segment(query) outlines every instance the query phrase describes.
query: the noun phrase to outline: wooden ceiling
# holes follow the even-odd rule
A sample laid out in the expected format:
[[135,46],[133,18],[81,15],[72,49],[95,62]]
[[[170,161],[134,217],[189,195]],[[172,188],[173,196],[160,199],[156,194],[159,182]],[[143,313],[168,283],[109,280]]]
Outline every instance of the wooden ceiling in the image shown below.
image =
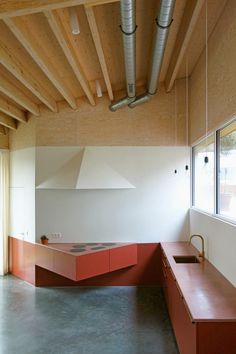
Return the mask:
[[[10,129],[17,129],[18,122],[27,123],[28,111],[36,116],[40,116],[40,105],[44,105],[52,111],[57,112],[57,102],[65,100],[72,109],[78,109],[78,98],[85,96],[90,104],[94,106],[99,103],[96,93],[95,81],[99,80],[103,92],[108,94],[111,101],[116,97],[116,92],[125,89],[125,76],[122,40],[120,28],[120,9],[118,0],[21,0],[1,0],[0,5],[0,134],[7,134]],[[160,81],[165,82],[167,91],[170,91],[176,78],[186,77],[186,53],[188,60],[189,76],[205,46],[205,0],[176,0],[172,26],[169,35],[160,77]],[[136,0],[137,11],[136,20],[137,26],[137,86],[146,86],[148,77],[153,37],[155,27],[155,19],[158,10],[159,0]],[[227,0],[208,0],[208,34],[210,35],[224,7]],[[76,11],[80,26],[80,35],[73,35],[70,27],[69,16],[69,9],[72,5]]]

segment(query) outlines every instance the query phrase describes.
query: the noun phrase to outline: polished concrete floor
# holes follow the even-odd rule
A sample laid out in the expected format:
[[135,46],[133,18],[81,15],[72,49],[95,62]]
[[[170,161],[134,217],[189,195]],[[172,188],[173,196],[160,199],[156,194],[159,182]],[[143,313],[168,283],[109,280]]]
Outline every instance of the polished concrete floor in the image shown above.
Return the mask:
[[36,288],[12,276],[0,277],[0,354],[36,354],[40,353],[49,354],[134,354],[179,354],[176,345],[167,313],[161,289],[157,288],[116,287],[70,288]]

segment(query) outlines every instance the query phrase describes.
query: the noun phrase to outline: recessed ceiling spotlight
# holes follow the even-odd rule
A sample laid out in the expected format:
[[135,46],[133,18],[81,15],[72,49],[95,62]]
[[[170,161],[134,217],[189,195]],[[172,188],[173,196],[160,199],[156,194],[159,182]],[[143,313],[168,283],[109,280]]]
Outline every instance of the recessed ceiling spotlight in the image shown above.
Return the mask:
[[97,97],[102,97],[103,93],[102,95],[102,91],[101,86],[99,80],[96,80],[95,83],[96,83],[96,87]]
[[70,25],[72,33],[75,35],[81,34],[80,33],[80,29],[79,25],[78,18],[75,8],[69,8]]

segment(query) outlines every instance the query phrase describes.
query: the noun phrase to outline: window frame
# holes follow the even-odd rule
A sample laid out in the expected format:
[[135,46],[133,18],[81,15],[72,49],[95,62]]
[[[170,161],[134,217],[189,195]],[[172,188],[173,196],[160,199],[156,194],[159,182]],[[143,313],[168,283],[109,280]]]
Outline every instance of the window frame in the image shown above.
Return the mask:
[[[191,208],[203,214],[208,215],[234,225],[236,225],[236,218],[229,217],[225,215],[220,214],[220,134],[223,129],[236,121],[236,116],[235,116],[229,120],[222,125],[218,128],[214,130],[209,132],[206,136],[194,143],[191,147]],[[202,142],[212,134],[214,134],[214,193],[214,212],[212,213],[199,208],[194,205],[195,199],[195,169],[194,148]]]

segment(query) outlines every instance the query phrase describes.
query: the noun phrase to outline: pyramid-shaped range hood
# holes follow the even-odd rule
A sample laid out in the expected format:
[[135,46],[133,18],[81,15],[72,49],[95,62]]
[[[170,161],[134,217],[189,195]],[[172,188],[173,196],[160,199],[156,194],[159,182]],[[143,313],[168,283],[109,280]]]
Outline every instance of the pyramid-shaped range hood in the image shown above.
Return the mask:
[[112,168],[104,161],[96,156],[96,155],[87,148],[84,149],[67,162],[56,172],[36,187],[38,189],[131,189],[136,187]]

